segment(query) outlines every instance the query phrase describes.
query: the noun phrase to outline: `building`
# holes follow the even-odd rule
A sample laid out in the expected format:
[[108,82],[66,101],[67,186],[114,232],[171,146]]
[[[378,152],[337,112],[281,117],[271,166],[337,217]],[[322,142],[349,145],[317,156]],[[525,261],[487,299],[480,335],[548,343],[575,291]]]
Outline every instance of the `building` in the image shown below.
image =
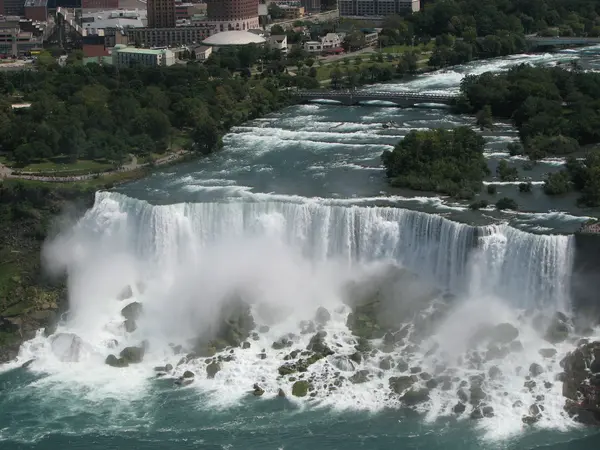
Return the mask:
[[119,9],[119,0],[81,0],[81,7],[83,10],[94,9],[102,10],[113,9]]
[[420,0],[338,0],[339,13],[341,17],[381,17],[401,13],[412,12],[416,12],[420,11]]
[[281,51],[282,53],[286,54],[288,49],[287,44],[288,46],[287,39],[287,35],[273,35],[269,37],[268,42],[268,46],[272,49],[277,49]]
[[166,28],[175,27],[176,23],[175,4],[175,0],[147,0],[147,19],[149,28]]
[[146,67],[169,66],[175,64],[175,57],[173,51],[166,49],[143,49],[118,45],[113,48],[112,55],[113,65],[117,67],[129,67],[133,64],[138,64]]
[[329,33],[325,36],[319,38],[319,41],[308,41],[304,43],[304,48],[306,52],[313,53],[330,53],[338,52],[341,47],[342,41],[341,37],[336,33]]
[[203,41],[203,44],[218,48],[221,47],[242,46],[252,44],[262,45],[266,42],[265,38],[254,33],[240,30],[241,31],[229,31],[217,33],[209,37]]
[[8,57],[15,56],[20,56],[31,53],[33,51],[40,51],[43,47],[43,35],[42,31],[37,29],[30,21],[24,19],[20,20],[17,17],[16,20],[4,21],[0,21],[0,54]]
[[287,5],[280,5],[281,10],[283,11],[285,20],[291,20],[303,18],[305,14],[305,8],[301,6]]
[[[109,10],[107,11],[83,12],[81,19],[81,24],[83,40],[82,44],[85,56],[104,56],[107,48],[111,48],[118,44],[127,44],[127,30],[130,28],[140,28],[145,26],[146,10]],[[104,41],[101,48],[100,41]]]
[[24,0],[0,0],[0,15],[9,16],[24,16]]
[[195,59],[199,61],[205,61],[209,58],[212,53],[212,47],[208,46],[198,46],[193,49],[194,55],[195,55]]
[[199,23],[189,26],[183,26],[164,28],[127,28],[127,35],[130,43],[135,43],[136,46],[155,47],[168,46],[166,47],[176,46],[198,44],[213,34],[215,30],[213,27],[205,23]]
[[301,4],[305,9],[306,12],[311,13],[317,13],[321,11],[321,0],[301,0]]
[[191,3],[175,2],[175,10],[176,20],[190,19],[195,16],[206,15],[207,5],[204,3]]
[[47,21],[48,15],[48,0],[25,0],[24,5],[24,16],[28,19],[34,21],[38,21],[43,22]]
[[206,0],[207,6],[207,21],[214,24],[218,32],[237,30],[244,30],[259,28],[258,0]]

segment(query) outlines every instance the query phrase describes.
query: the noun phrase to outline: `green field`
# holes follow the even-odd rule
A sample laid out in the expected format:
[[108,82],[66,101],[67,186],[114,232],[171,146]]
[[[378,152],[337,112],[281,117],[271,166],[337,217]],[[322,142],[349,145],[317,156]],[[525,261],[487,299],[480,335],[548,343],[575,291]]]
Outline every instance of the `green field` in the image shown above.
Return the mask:
[[76,173],[83,174],[93,172],[100,172],[113,168],[113,164],[105,160],[79,160],[75,162],[67,162],[66,157],[56,157],[51,159],[38,161],[27,165],[23,167],[15,167],[15,165],[5,160],[0,159],[1,163],[21,172],[36,172],[51,173],[49,172],[60,174],[64,172],[68,172],[72,175]]

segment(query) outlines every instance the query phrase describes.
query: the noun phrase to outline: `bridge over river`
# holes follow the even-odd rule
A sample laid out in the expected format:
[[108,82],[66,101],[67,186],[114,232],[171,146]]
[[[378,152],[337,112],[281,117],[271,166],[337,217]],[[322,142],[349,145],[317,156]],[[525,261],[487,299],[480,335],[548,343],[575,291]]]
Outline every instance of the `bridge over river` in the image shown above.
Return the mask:
[[454,105],[458,97],[452,94],[429,94],[418,92],[365,91],[355,90],[325,90],[321,91],[299,90],[291,93],[302,102],[309,102],[321,100],[332,100],[348,106],[366,104],[366,102],[381,101],[389,103],[391,106],[404,107],[412,107],[425,104],[433,106]]

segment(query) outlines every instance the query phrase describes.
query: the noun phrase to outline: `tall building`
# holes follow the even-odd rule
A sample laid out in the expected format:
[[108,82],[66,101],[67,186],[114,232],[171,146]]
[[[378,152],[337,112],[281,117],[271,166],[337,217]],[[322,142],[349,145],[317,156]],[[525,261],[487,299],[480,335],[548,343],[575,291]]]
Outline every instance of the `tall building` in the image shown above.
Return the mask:
[[254,29],[259,28],[258,7],[259,0],[206,0],[207,6],[207,20],[216,26],[217,31],[242,30]]
[[147,0],[147,19],[149,28],[168,28],[175,27],[176,23],[175,4],[175,0]]
[[340,16],[344,17],[351,16],[363,17],[374,16],[381,17],[394,14],[410,12],[418,12],[420,9],[420,0],[338,0],[338,4]]

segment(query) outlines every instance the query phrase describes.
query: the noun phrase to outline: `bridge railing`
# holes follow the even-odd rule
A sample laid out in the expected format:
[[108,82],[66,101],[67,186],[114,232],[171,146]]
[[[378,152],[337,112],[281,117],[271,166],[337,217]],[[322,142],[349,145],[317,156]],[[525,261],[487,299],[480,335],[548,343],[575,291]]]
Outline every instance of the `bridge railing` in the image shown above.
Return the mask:
[[414,99],[449,100],[457,98],[457,95],[452,95],[436,94],[416,92],[396,92],[374,91],[295,91],[291,94],[301,97],[315,97],[319,98],[336,97],[368,97],[391,98]]

